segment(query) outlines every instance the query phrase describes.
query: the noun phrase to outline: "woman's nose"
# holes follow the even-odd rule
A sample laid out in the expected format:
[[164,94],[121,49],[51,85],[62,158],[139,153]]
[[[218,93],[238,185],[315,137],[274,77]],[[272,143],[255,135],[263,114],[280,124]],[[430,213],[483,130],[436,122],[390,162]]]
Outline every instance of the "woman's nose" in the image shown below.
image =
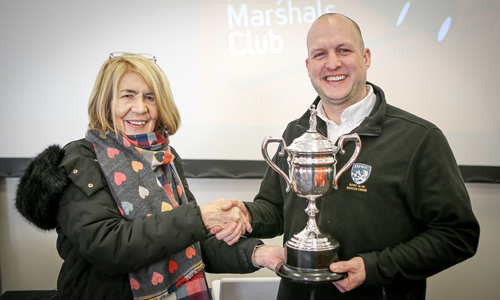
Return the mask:
[[139,96],[136,97],[136,99],[133,104],[133,112],[141,114],[147,112],[147,108],[146,104],[144,100],[144,97],[139,95]]

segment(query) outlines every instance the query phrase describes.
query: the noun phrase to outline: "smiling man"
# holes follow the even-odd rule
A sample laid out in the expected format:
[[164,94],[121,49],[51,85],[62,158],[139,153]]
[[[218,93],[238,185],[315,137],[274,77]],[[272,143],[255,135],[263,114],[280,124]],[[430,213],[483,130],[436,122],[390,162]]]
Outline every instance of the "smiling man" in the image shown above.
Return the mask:
[[349,19],[341,15],[323,15],[312,25],[307,38],[309,56],[306,60],[307,70],[313,86],[319,95],[327,116],[338,124],[342,123],[340,116],[346,108],[362,100],[367,94],[366,79],[371,60],[370,50],[364,47],[359,27]]
[[[370,50],[364,47],[360,29],[354,21],[340,14],[324,14],[313,23],[307,37],[308,51],[306,66],[311,82],[319,95],[313,102],[318,111],[317,130],[335,143],[341,135],[355,133],[361,137],[362,147],[355,164],[338,181],[338,190],[329,191],[319,200],[320,212],[316,218],[321,231],[330,234],[340,242],[339,261],[330,264],[330,271],[338,273],[347,272],[347,278],[332,283],[305,284],[286,277],[281,280],[277,299],[354,299],[358,300],[377,299],[425,299],[427,278],[474,255],[477,249],[479,237],[479,225],[474,215],[468,194],[453,154],[441,130],[428,121],[388,104],[381,88],[367,81],[367,73],[371,60]],[[253,202],[242,202],[234,199],[226,200],[225,209],[236,205],[246,214],[252,224],[253,232],[248,236],[268,238],[283,234],[285,242],[304,228],[308,217],[304,211],[307,203],[293,192],[287,192],[287,184],[273,168],[268,168],[261,184],[260,189]],[[282,135],[288,146],[309,129],[310,110],[289,124]],[[273,158],[274,163],[288,175],[289,171],[288,155],[281,156],[278,151]],[[337,155],[339,167],[345,165],[355,147],[352,142],[344,145],[347,155]]]

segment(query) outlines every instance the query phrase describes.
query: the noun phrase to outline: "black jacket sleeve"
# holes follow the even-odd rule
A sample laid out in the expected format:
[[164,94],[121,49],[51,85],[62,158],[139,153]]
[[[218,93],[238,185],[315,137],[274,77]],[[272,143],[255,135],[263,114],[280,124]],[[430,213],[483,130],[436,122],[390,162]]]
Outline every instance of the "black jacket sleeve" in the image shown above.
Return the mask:
[[207,236],[208,232],[203,223],[197,204],[193,202],[182,205],[170,211],[158,213],[153,216],[141,219],[128,220],[123,218],[109,190],[96,160],[92,158],[93,152],[89,147],[88,143],[73,143],[65,148],[67,154],[61,163],[70,179],[70,183],[63,192],[57,214],[58,228],[72,243],[78,252],[102,272],[109,275],[126,273],[149,266],[153,263],[179,251],[196,242],[204,240]]
[[[239,242],[231,246],[227,245],[224,241],[218,240],[214,235],[210,235],[209,237],[201,242],[203,261],[206,267],[206,271],[210,273],[250,273],[260,269],[260,268],[253,265],[252,259],[254,250],[257,245],[261,245],[264,243],[260,240],[242,237]],[[186,195],[190,202],[195,202],[195,198],[189,187],[188,183],[184,175],[182,164],[182,160],[175,149],[171,148],[172,152],[176,157],[174,163],[183,184]]]

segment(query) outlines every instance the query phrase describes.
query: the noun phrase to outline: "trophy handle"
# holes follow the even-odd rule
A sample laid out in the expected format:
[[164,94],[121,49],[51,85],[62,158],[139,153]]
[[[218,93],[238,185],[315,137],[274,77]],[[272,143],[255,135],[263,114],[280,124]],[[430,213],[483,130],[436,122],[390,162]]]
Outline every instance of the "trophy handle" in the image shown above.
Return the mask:
[[333,183],[335,190],[339,189],[338,188],[337,182],[339,177],[355,162],[359,154],[361,147],[361,141],[359,135],[356,133],[353,134],[345,135],[340,136],[338,143],[338,147],[340,148],[339,152],[340,154],[344,154],[345,152],[343,148],[344,141],[353,141],[356,143],[356,147],[350,159],[335,176]]
[[267,149],[268,144],[272,142],[276,142],[281,144],[281,149],[279,153],[280,156],[283,156],[285,153],[286,144],[283,138],[277,138],[268,136],[264,140],[262,146],[262,153],[264,157],[264,158],[269,165],[271,167],[279,174],[284,178],[287,184],[286,193],[290,190],[292,182],[286,174],[271,160],[268,154]]

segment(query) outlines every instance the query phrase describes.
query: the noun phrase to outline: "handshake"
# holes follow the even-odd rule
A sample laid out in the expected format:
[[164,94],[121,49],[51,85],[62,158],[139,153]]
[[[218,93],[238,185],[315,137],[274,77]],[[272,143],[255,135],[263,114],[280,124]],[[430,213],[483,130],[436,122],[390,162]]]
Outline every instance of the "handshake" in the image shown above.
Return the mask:
[[[230,246],[238,242],[241,236],[248,232],[252,232],[251,223],[252,219],[250,214],[243,202],[235,199],[222,199],[222,198],[206,205],[200,206],[202,216],[205,226],[209,229],[210,233],[215,234],[216,238],[225,242]],[[264,245],[254,249],[253,259],[258,266],[267,268],[274,272],[276,267],[284,258],[284,249],[280,246],[270,246]]]
[[223,199],[221,198],[206,205],[200,206],[203,221],[205,225],[211,233],[216,235],[217,239],[225,241],[229,246],[237,242],[241,236],[247,232],[252,232],[251,221],[251,216],[243,202],[235,199]]

